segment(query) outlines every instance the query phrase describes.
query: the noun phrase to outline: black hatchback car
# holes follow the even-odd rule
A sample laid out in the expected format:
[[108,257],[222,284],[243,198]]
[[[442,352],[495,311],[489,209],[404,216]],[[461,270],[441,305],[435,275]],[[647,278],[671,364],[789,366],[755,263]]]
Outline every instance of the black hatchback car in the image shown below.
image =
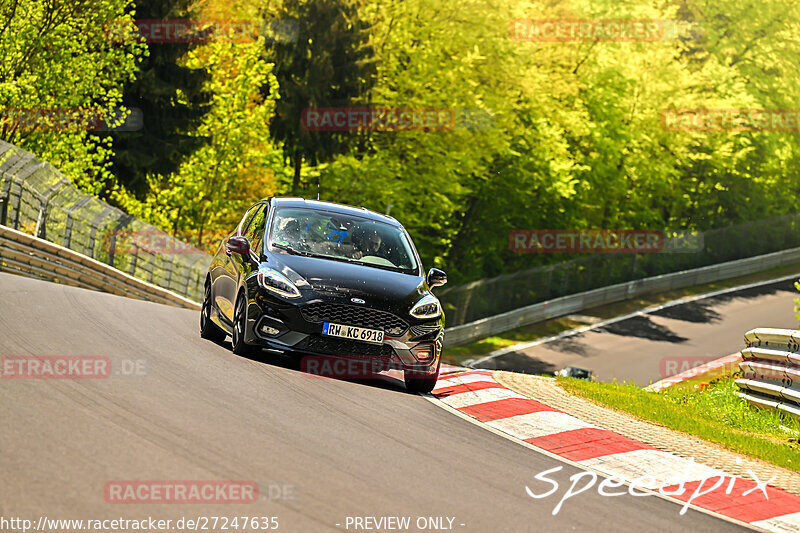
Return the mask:
[[438,378],[444,327],[443,310],[430,289],[446,283],[446,273],[433,267],[426,275],[410,236],[395,219],[366,210],[327,202],[278,197],[261,200],[249,209],[236,229],[220,246],[213,259],[206,278],[201,317],[201,337],[221,342],[230,334],[234,353],[244,354],[263,347],[307,357],[318,365],[331,357],[336,363],[369,362],[371,370],[402,369],[407,389],[419,392],[430,392]]

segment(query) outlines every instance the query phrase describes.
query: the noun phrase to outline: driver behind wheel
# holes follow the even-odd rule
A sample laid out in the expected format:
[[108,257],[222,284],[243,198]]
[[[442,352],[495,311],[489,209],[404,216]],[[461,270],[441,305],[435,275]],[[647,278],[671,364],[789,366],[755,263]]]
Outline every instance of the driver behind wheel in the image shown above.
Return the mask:
[[379,234],[373,230],[363,230],[353,234],[353,241],[354,249],[352,253],[352,258],[356,259],[360,259],[365,256],[371,256],[376,255],[381,246],[382,240]]

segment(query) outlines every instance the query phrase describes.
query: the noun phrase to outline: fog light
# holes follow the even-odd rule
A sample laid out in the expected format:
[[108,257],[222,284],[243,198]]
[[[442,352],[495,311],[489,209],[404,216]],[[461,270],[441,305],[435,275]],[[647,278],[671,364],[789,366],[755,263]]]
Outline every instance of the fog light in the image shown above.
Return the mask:
[[419,361],[426,361],[431,359],[432,355],[432,350],[426,347],[426,348],[415,350],[414,354]]
[[262,325],[260,329],[261,333],[262,333],[266,335],[273,336],[277,335],[280,331],[279,329],[272,327],[268,325]]

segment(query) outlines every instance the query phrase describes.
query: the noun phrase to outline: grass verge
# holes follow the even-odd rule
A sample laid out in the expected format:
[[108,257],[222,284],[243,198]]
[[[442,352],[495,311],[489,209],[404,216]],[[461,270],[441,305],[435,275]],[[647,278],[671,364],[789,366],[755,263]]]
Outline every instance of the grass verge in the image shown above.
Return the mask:
[[800,472],[800,454],[798,450],[798,438],[800,434],[800,425],[797,420],[774,411],[754,408],[734,393],[738,390],[732,377],[724,377],[711,381],[703,391],[688,385],[678,386],[659,392],[648,392],[631,383],[620,384],[592,382],[570,378],[557,378],[559,383],[566,391],[599,404],[720,445],[733,452],[760,459],[784,468]]
[[600,320],[605,320],[631,313],[653,306],[689,296],[697,295],[746,284],[773,279],[800,272],[800,263],[782,267],[778,267],[754,274],[711,283],[694,286],[683,289],[658,293],[582,311],[580,316],[573,315],[551,319],[546,321],[518,328],[465,345],[452,347],[444,347],[443,360],[451,364],[462,364],[464,360],[486,355],[495,350],[553,335],[588,324],[580,318],[590,317]]
[[444,361],[453,364],[459,364],[466,359],[483,356],[498,349],[553,335],[585,325],[585,323],[568,317],[561,317],[553,319],[508,331],[498,335],[485,338],[470,344],[452,347],[445,347],[443,353]]

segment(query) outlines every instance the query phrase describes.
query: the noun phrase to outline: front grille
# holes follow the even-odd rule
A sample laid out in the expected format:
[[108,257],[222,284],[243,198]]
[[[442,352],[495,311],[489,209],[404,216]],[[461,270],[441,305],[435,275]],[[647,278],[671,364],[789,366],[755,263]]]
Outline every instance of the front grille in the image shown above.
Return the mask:
[[424,336],[432,333],[438,331],[440,326],[437,324],[433,325],[418,325],[410,327],[412,338]]
[[336,339],[318,335],[310,335],[293,347],[293,348],[322,354],[349,357],[380,357],[387,358],[393,356],[395,353],[392,347],[386,343],[381,345],[364,343],[342,339]]
[[301,307],[301,312],[305,321],[316,323],[329,322],[366,328],[383,330],[386,334],[394,337],[402,335],[408,328],[408,323],[391,313],[372,309],[342,304],[315,303]]

